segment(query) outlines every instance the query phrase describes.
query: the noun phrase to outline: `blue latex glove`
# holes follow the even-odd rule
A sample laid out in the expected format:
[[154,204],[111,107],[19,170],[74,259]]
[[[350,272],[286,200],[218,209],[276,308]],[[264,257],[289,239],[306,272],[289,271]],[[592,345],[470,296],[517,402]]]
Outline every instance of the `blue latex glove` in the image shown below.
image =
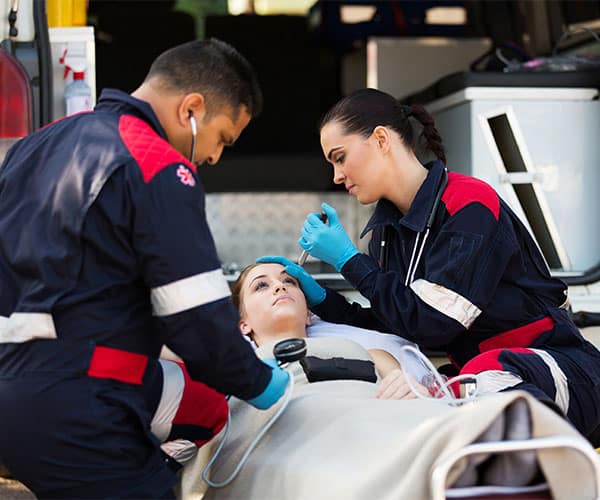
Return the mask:
[[324,223],[319,217],[318,213],[312,213],[307,216],[302,231],[302,235],[299,241],[300,246],[311,255],[334,266],[338,272],[342,269],[345,263],[356,254],[360,253],[352,242],[339,221],[337,213],[335,209],[324,202],[321,206],[328,219],[328,223]]
[[285,266],[285,272],[298,280],[306,298],[309,308],[320,304],[326,298],[326,290],[318,284],[314,278],[302,267],[296,264],[284,257],[280,256],[264,256],[256,260],[257,263],[276,263]]
[[250,404],[258,409],[264,410],[269,408],[277,402],[285,392],[287,386],[290,378],[289,373],[285,370],[282,369],[274,358],[270,358],[262,361],[272,369],[271,380],[261,394],[247,401]]

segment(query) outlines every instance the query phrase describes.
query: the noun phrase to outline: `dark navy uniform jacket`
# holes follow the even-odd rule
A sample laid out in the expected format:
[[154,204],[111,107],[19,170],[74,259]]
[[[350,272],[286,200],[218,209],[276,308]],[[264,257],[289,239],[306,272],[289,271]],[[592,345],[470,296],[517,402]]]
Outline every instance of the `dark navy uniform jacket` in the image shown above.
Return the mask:
[[[411,283],[405,286],[406,276],[417,234],[422,238],[444,168],[440,161],[430,164],[428,175],[406,216],[388,201],[381,199],[363,233],[372,232],[368,255],[358,254],[343,266],[342,275],[371,303],[371,308],[363,308],[357,304],[349,304],[344,297],[329,290],[325,301],[314,308],[314,312],[324,319],[398,334],[423,346],[445,350],[460,367],[479,353],[498,347],[518,347],[579,342],[577,329],[573,328],[573,335],[553,332],[557,317],[564,318],[559,308],[566,303],[566,286],[559,280],[551,277],[540,253],[525,227],[489,185],[472,177],[450,172],[433,225]],[[377,260],[384,226],[392,227],[387,244],[390,252],[387,272],[381,269]]]
[[[270,369],[258,360],[238,330],[238,319],[205,217],[204,192],[193,165],[168,144],[165,133],[149,105],[117,90],[105,90],[94,111],[62,119],[17,142],[9,151],[0,171],[0,381],[2,425],[0,456],[16,475],[19,465],[5,441],[16,428],[27,434],[40,424],[39,449],[47,447],[66,457],[62,464],[55,456],[40,459],[41,468],[52,462],[58,467],[51,474],[66,474],[62,483],[55,477],[45,483],[40,472],[35,479],[38,492],[61,496],[46,489],[50,482],[58,488],[70,486],[69,468],[88,463],[83,436],[87,431],[94,440],[96,469],[84,468],[82,473],[113,481],[122,476],[106,474],[112,463],[122,463],[123,469],[140,467],[150,454],[126,452],[136,447],[136,433],[145,432],[150,418],[138,388],[149,376],[164,343],[184,360],[191,376],[225,393],[249,400],[262,392],[270,380]],[[15,449],[23,455],[34,451],[23,441]],[[145,469],[146,476],[160,478],[155,465]],[[46,411],[51,432],[38,417]],[[50,407],[64,405],[59,414]]]

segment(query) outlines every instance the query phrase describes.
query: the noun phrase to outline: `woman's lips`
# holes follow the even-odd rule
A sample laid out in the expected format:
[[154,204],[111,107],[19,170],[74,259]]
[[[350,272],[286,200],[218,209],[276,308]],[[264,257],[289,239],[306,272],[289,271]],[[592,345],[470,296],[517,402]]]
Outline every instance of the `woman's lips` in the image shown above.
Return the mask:
[[290,296],[288,295],[284,295],[279,297],[273,302],[273,305],[275,305],[281,301],[284,300],[292,300],[293,302],[293,298]]

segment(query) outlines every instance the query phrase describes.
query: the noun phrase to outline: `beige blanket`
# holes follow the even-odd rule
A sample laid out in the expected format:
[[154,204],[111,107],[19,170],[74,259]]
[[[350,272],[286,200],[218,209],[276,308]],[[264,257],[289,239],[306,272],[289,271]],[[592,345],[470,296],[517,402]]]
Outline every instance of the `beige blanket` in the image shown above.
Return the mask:
[[[375,384],[351,381],[335,381],[306,384],[299,375],[289,406],[252,453],[239,475],[229,486],[219,489],[209,488],[204,499],[258,499],[262,500],[311,499],[431,499],[431,471],[436,464],[453,452],[475,442],[559,435],[568,436],[585,446],[590,446],[567,422],[526,393],[515,391],[489,396],[456,409],[436,400],[415,400],[387,401],[374,399]],[[511,459],[492,457],[485,476],[476,466],[486,457],[458,463],[450,472],[447,484],[465,486],[488,482],[504,484],[527,484],[541,467],[555,499],[594,498],[594,471],[585,458],[572,449],[538,451],[536,455],[522,453]],[[221,481],[231,473],[252,439],[276,410],[258,411],[241,401],[231,401],[232,419],[230,432],[224,448],[211,473],[213,481]],[[199,476],[206,461],[204,456],[184,472],[182,498],[189,499],[198,498],[203,486]]]

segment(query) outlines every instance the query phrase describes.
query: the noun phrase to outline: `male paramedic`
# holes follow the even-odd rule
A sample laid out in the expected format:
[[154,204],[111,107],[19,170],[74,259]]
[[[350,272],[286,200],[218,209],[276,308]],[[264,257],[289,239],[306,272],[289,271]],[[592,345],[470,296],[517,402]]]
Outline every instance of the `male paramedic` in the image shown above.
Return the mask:
[[[157,358],[163,343],[183,359],[190,376],[224,394],[232,394],[264,410],[281,398],[288,381],[287,372],[259,361],[237,329],[238,319],[205,217],[203,189],[196,171],[203,163],[216,164],[225,146],[231,146],[261,107],[262,96],[252,67],[237,51],[222,41],[208,40],[189,42],[166,51],[156,59],[142,85],[130,95],[116,90],[104,90],[94,111],[64,118],[22,139],[10,149],[0,169],[0,461],[40,498],[171,498],[175,476],[151,429],[152,419],[164,396],[165,376]],[[202,425],[183,414],[178,429],[188,437],[202,434]],[[174,403],[201,409],[201,401],[185,401],[185,394]],[[206,407],[208,435],[215,420]]]

